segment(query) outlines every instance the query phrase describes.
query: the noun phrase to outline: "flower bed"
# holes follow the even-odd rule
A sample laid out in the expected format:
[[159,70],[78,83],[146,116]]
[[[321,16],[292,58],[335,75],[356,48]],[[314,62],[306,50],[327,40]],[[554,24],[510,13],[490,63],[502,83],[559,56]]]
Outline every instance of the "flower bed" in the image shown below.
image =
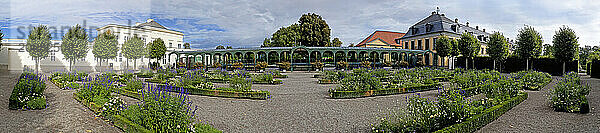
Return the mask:
[[513,74],[515,78],[519,79],[519,81],[522,85],[522,88],[526,90],[538,90],[541,88],[542,88],[551,82],[552,78],[551,78],[550,74],[542,72],[532,71],[521,71]]
[[9,108],[14,110],[19,109],[42,109],[46,108],[46,100],[44,94],[44,90],[46,89],[45,78],[43,75],[33,73],[26,70],[20,76],[17,83],[13,89],[9,99]]
[[329,91],[330,95],[331,98],[338,99],[353,98],[368,97],[373,96],[390,95],[408,93],[424,91],[437,89],[437,86],[439,86],[439,84],[430,84],[428,85],[418,86],[406,88],[393,88],[374,90],[359,90],[351,91],[331,90]]
[[557,111],[571,112],[588,113],[589,111],[589,104],[586,95],[589,95],[590,87],[586,85],[581,85],[580,77],[577,73],[573,72],[569,72],[569,73],[563,76],[558,82],[551,91],[549,96],[551,101],[550,103],[553,108]]
[[485,110],[481,113],[466,119],[464,122],[452,125],[437,131],[434,133],[462,133],[473,132],[492,122],[498,118],[503,114],[509,110],[516,106],[528,98],[528,94],[521,92],[517,96],[510,99],[498,105],[492,107]]

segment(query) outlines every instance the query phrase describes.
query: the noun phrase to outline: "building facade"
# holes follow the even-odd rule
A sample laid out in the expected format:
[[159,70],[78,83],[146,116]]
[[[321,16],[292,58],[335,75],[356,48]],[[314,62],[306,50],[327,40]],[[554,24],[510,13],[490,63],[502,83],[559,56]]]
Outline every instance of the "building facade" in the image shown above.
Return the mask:
[[384,48],[402,48],[401,43],[397,43],[394,39],[404,37],[405,33],[389,31],[376,31],[369,36],[356,45],[355,47],[365,47]]
[[[116,58],[107,60],[101,62],[95,58],[92,52],[93,45],[93,41],[88,44],[87,56],[75,62],[73,69],[83,71],[97,71],[100,69],[124,70],[127,65],[129,69],[133,69],[134,64],[134,60],[127,60],[120,51],[120,48],[125,41],[135,36],[140,37],[145,44],[147,44],[159,38],[163,40],[167,49],[166,54],[175,51],[189,51],[189,49],[184,49],[183,42],[184,33],[178,31],[170,30],[151,19],[149,19],[144,23],[138,23],[134,26],[127,26],[112,24],[107,25],[97,29],[99,34],[110,30],[118,39],[118,54]],[[35,67],[35,62],[26,50],[25,46],[27,43],[27,39],[2,39],[3,46],[0,50],[0,69],[15,70],[22,70],[24,66]],[[65,59],[60,47],[62,42],[61,40],[51,40],[52,43],[48,57],[40,60],[40,70],[43,72],[49,72],[57,70],[68,70],[69,66],[69,62]],[[145,57],[136,61],[137,62],[136,67],[147,67],[149,60]],[[172,65],[172,62],[167,62],[168,58],[164,58],[160,62],[163,66]],[[173,61],[176,59],[170,59]]]
[[424,64],[428,65],[449,66],[449,64],[452,64],[448,58],[449,57],[442,58],[436,55],[435,44],[438,38],[442,36],[446,36],[452,39],[459,39],[462,33],[467,33],[471,34],[475,37],[481,42],[481,46],[479,55],[487,56],[486,49],[488,48],[486,44],[491,33],[487,33],[484,29],[480,29],[479,26],[471,27],[467,21],[465,24],[459,23],[458,19],[451,20],[444,15],[446,14],[440,14],[439,11],[437,11],[430,13],[432,14],[410,27],[407,32],[404,36],[396,39],[396,42],[401,43],[404,49],[419,50],[430,50],[434,52],[428,55],[422,56],[418,56],[424,58],[420,59]]

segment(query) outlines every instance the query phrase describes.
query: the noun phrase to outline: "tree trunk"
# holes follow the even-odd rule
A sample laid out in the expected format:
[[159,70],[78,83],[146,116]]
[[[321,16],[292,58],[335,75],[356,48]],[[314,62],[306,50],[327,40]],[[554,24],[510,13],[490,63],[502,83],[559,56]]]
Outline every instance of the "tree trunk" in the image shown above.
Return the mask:
[[493,60],[493,70],[496,70],[496,60]]
[[563,70],[562,68],[563,72],[562,70],[564,76],[565,73],[566,75],[565,70],[565,64],[566,64],[563,60],[562,66]]
[[35,65],[35,69],[36,73],[39,73],[39,66],[38,68],[39,61],[39,57],[36,57],[35,62],[36,62]]
[[134,59],[134,68],[132,69],[136,70],[137,68],[136,66],[137,62],[136,64],[137,59]]
[[529,58],[527,58],[526,61],[526,70],[529,70]]
[[472,58],[472,69],[476,69],[475,66],[474,58]]
[[70,66],[69,67],[69,71],[72,71],[73,60],[71,59],[69,60]]
[[465,57],[465,69],[468,69],[468,58]]

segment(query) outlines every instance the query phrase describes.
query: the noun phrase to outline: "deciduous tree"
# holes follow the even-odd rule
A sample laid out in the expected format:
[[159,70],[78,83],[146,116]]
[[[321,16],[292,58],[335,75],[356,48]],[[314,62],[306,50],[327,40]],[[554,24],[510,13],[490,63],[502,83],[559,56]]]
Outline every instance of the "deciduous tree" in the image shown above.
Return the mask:
[[303,14],[300,18],[298,22],[300,26],[300,33],[302,37],[300,39],[301,44],[305,46],[324,46],[329,43],[330,39],[330,31],[331,31],[328,25],[325,20],[323,20],[321,16],[317,14],[313,13],[306,13],[308,14]]
[[501,33],[497,32],[494,32],[490,37],[488,43],[488,47],[487,52],[492,59],[494,60],[493,64],[493,68],[495,71],[496,67],[496,63],[497,61],[501,61],[507,58],[508,56],[508,49],[509,45],[505,38]]
[[105,32],[100,34],[96,37],[94,41],[92,53],[93,53],[94,57],[100,60],[99,66],[103,66],[101,64],[103,60],[110,59],[114,59],[117,55],[118,48],[118,44],[116,36],[112,34],[113,33],[109,30]]
[[123,44],[121,48],[121,52],[122,52],[124,57],[128,59],[133,59],[134,61],[134,69],[137,69],[136,63],[137,65],[137,59],[139,59],[143,57],[146,53],[145,51],[146,49],[143,42],[142,41],[140,37],[134,36],[134,37],[129,39]]
[[44,58],[48,56],[51,43],[50,38],[51,40],[51,35],[46,25],[40,25],[38,26],[33,28],[29,33],[26,46],[26,50],[29,54],[30,56],[34,58],[36,67],[35,66],[36,72],[39,72],[39,60]]
[[468,59],[473,59],[479,53],[481,45],[479,41],[471,34],[467,33],[463,33],[458,41],[458,48],[461,55],[463,55],[464,58],[465,56],[465,65],[468,70]]
[[526,70],[529,70],[529,59],[532,58],[536,58],[541,54],[542,48],[542,44],[543,42],[541,34],[534,29],[533,27],[529,26],[525,26],[524,28],[520,30],[518,35],[517,36],[517,46],[516,52],[520,58],[525,59],[526,59]]
[[444,35],[445,36],[441,36],[438,40],[437,38],[435,49],[437,53],[441,58],[442,56],[442,62],[440,63],[444,64],[444,57],[448,57],[452,51],[453,47],[452,46],[452,39],[451,39]]
[[160,38],[158,38],[153,41],[149,47],[149,58],[154,59],[156,59],[156,63],[159,64],[159,59],[162,59],[165,54],[166,50],[166,47],[163,40]]
[[557,59],[563,62],[562,66],[563,68],[563,74],[565,74],[565,65],[567,61],[571,61],[578,57],[578,37],[576,36],[574,31],[570,28],[566,26],[562,26],[558,31],[556,31],[552,41],[554,45],[553,47],[555,52],[554,55]]
[[76,60],[83,58],[86,56],[88,49],[88,37],[84,28],[78,24],[75,26],[71,27],[68,31],[62,38],[61,51],[64,56],[69,62],[69,70],[72,71],[72,67]]

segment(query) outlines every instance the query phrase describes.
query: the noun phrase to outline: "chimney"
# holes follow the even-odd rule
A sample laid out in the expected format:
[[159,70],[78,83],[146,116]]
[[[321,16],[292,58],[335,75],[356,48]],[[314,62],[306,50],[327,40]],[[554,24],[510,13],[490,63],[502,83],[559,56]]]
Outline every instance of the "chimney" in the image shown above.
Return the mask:
[[485,28],[484,30],[483,28],[483,32],[486,32]]
[[468,27],[469,26],[469,22],[466,22],[466,26]]
[[458,23],[458,18],[455,18],[455,23]]
[[480,30],[478,28],[480,27],[476,26],[476,30]]

